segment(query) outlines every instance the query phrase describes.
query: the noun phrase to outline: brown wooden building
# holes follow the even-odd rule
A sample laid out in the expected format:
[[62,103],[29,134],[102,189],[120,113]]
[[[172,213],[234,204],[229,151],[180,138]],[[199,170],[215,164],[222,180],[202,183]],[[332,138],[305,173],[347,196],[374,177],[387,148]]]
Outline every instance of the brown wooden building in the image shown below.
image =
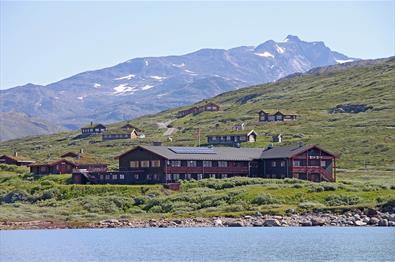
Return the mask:
[[248,142],[252,142],[250,143],[256,142],[257,137],[257,133],[253,130],[249,131],[241,132],[240,131],[236,132],[233,131],[231,132],[219,134],[215,134],[207,135],[207,143],[210,145],[230,145],[234,146],[241,143]]
[[24,159],[26,158],[20,157],[19,157],[17,153],[14,153],[14,156],[4,155],[0,156],[0,164],[14,165],[19,166],[27,166],[34,163],[35,161]]
[[192,107],[188,109],[180,111],[177,113],[177,117],[180,118],[190,114],[194,114],[195,115],[204,112],[208,112],[219,111],[220,107],[220,106],[214,103],[210,102],[211,103],[208,103],[198,107]]
[[134,140],[138,138],[139,136],[139,134],[136,129],[132,129],[131,131],[125,132],[126,131],[120,132],[113,132],[115,131],[110,132],[106,133],[108,132],[102,134],[102,140],[105,141],[110,140],[127,139]]
[[119,171],[109,172],[81,172],[73,173],[73,180],[77,183],[120,184],[135,184],[170,183],[176,182],[181,179],[186,180],[194,179],[198,180],[206,178],[225,178],[235,176],[240,176],[270,178],[295,178],[314,181],[336,181],[336,156],[325,150],[315,145],[296,145],[287,147],[251,148],[244,148],[218,147],[213,148],[203,147],[177,147],[155,146],[138,146],[124,153],[118,157],[119,163]]
[[80,170],[91,172],[107,172],[107,165],[102,163],[103,161],[95,158],[87,154],[81,153],[68,152],[63,154],[63,158],[56,160],[38,163],[30,165],[30,172],[37,175],[58,174],[68,174],[74,171],[82,171]]
[[104,125],[100,124],[95,124],[91,122],[91,124],[87,126],[81,128],[81,133],[84,135],[97,134],[104,133],[102,132],[106,131],[106,127]]
[[259,121],[262,122],[266,122],[285,121],[289,121],[296,120],[297,116],[296,114],[284,113],[280,111],[278,111],[272,114],[269,112],[264,111],[260,111],[259,114]]

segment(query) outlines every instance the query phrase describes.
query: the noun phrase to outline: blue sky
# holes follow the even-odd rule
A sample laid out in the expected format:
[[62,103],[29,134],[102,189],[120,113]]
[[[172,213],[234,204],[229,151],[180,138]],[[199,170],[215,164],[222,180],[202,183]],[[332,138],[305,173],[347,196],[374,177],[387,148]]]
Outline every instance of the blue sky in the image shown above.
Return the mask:
[[183,54],[202,48],[229,48],[242,45],[256,45],[270,39],[277,41],[284,39],[288,34],[298,35],[302,39],[308,41],[322,40],[332,49],[353,57],[366,58],[376,58],[394,55],[394,1],[350,2],[224,2],[42,2],[9,2],[1,1],[0,62],[0,88],[4,89],[28,83],[43,84],[51,83],[81,72],[111,66],[135,57],[172,55]]

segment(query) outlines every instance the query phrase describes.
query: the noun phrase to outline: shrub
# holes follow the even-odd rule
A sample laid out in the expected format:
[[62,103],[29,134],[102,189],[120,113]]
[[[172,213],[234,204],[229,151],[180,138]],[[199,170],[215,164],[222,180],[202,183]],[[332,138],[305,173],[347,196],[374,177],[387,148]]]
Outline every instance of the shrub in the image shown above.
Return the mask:
[[380,206],[385,207],[395,207],[395,197],[390,197],[382,198],[384,197],[379,197],[378,199],[377,197],[377,202],[378,202]]
[[30,195],[25,191],[20,189],[17,189],[10,192],[3,196],[2,201],[5,203],[14,203],[20,201],[26,201],[29,199]]
[[269,194],[261,194],[257,196],[252,200],[252,204],[263,205],[276,204],[281,202],[274,198],[273,197],[273,196]]
[[353,205],[357,204],[361,202],[361,200],[360,198],[356,196],[340,195],[331,195],[325,198],[326,203],[330,206],[336,206],[349,205]]

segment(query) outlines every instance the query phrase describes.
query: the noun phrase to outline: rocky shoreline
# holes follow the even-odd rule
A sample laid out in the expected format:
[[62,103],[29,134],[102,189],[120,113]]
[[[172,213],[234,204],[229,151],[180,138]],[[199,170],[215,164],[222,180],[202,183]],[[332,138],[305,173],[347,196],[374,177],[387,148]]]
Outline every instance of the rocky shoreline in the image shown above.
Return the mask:
[[364,211],[358,210],[341,214],[321,213],[294,214],[285,216],[271,215],[263,215],[258,212],[252,216],[243,216],[238,218],[222,217],[200,218],[164,219],[137,220],[119,219],[109,219],[93,223],[88,223],[74,224],[63,222],[46,221],[12,222],[0,222],[0,230],[15,229],[51,229],[74,228],[176,228],[199,227],[281,227],[332,226],[339,227],[362,226],[368,226],[395,227],[395,212],[382,212],[371,209]]

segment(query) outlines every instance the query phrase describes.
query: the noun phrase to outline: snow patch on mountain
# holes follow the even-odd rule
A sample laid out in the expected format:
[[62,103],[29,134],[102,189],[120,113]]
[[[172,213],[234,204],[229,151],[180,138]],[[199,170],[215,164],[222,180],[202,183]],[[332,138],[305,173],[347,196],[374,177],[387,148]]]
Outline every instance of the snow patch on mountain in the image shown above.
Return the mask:
[[101,86],[101,84],[97,83],[94,83],[93,87],[96,88],[102,87]]
[[85,98],[83,96],[79,96],[78,98],[77,96],[77,99],[82,100]]
[[129,85],[127,84],[122,84],[118,85],[119,86],[113,88],[113,90],[115,90],[114,94],[119,94],[129,92],[134,92],[136,91],[136,87],[127,86]]
[[281,46],[276,45],[276,49],[278,53],[284,53],[285,51],[285,49],[280,47]]
[[126,80],[124,79],[129,80],[130,80],[136,76],[134,74],[130,74],[122,77],[116,78],[113,80]]
[[185,63],[180,63],[182,64],[172,64],[172,66],[180,68],[183,67],[185,67]]
[[269,57],[274,58],[274,54],[273,56],[272,54],[268,52],[265,52],[261,53],[254,53],[255,55],[263,57]]
[[166,79],[168,77],[154,76],[150,76],[150,78],[161,81],[162,80]]
[[142,87],[141,90],[147,90],[153,88],[151,87],[155,87],[151,85],[146,85]]
[[355,61],[353,59],[350,59],[346,60],[336,60],[336,62],[340,64]]

